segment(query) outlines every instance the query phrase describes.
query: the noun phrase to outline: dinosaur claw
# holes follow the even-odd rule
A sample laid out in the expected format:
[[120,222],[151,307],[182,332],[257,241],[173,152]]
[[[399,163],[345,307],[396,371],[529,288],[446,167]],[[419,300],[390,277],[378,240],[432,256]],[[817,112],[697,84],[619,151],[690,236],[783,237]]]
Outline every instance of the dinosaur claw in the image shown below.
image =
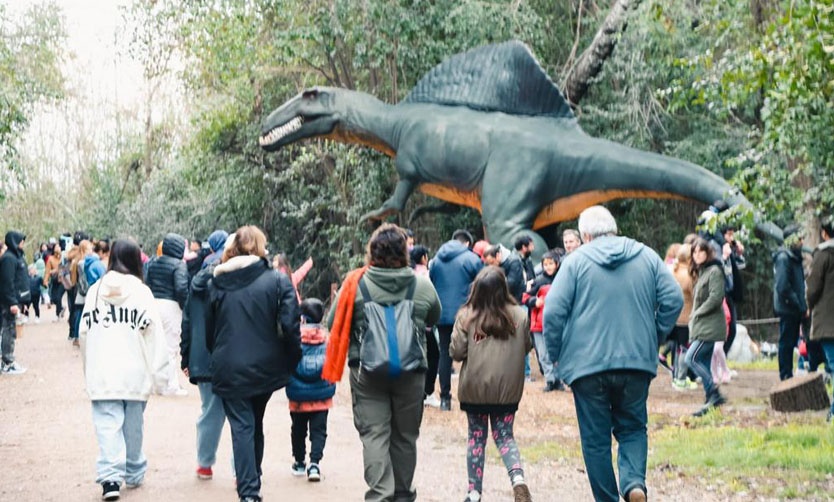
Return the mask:
[[385,219],[389,216],[396,213],[397,211],[396,209],[386,208],[383,207],[376,210],[368,212],[361,216],[360,222],[364,222],[370,220],[381,221]]

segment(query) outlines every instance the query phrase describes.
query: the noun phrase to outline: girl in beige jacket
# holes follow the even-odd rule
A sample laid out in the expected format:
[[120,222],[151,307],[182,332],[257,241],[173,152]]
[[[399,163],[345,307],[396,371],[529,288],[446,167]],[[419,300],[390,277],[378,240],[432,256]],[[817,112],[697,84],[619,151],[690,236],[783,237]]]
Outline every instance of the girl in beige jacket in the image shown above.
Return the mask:
[[467,467],[469,480],[467,501],[479,501],[481,496],[488,427],[492,426],[492,435],[510,477],[516,502],[526,502],[532,499],[526,485],[520,456],[513,434],[514,419],[524,388],[524,358],[532,348],[527,314],[523,308],[517,305],[509,291],[504,273],[499,267],[490,266],[482,269],[473,282],[469,297],[458,313],[452,335],[450,354],[454,360],[463,362],[459,379],[458,396],[462,410],[466,412],[469,426],[467,456]]

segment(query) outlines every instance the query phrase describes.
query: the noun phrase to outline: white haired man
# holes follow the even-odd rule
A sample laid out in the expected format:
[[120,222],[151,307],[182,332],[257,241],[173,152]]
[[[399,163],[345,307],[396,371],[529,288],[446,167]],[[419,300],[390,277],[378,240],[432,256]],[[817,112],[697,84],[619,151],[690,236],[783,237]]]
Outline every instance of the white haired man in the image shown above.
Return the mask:
[[[629,502],[645,501],[647,496],[645,479],[648,447],[646,403],[650,381],[656,375],[658,344],[672,329],[683,305],[682,291],[661,258],[650,248],[634,240],[617,235],[616,222],[608,210],[601,206],[592,206],[581,213],[577,227],[585,244],[566,257],[546,297],[544,316],[544,334],[552,361],[558,364],[560,376],[573,390],[584,461],[595,501],[618,502],[620,494]],[[618,443],[619,490],[612,464],[611,443],[612,431]]]

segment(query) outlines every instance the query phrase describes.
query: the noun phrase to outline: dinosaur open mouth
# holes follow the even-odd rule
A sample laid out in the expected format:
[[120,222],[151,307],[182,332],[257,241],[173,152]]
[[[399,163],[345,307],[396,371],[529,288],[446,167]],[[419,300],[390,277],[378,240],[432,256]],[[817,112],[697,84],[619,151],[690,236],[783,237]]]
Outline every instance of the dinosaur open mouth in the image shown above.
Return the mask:
[[259,143],[262,147],[274,144],[288,135],[299,130],[303,123],[303,118],[297,115],[296,117],[284,124],[271,129],[268,133],[264,134],[259,137]]

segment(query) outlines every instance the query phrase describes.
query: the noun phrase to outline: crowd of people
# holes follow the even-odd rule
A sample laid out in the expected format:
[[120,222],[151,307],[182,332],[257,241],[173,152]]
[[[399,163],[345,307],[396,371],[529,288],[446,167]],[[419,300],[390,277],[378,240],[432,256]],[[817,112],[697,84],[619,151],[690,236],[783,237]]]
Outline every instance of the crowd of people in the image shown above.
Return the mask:
[[[544,379],[543,392],[571,390],[587,474],[596,501],[646,501],[647,397],[659,366],[669,369],[676,390],[704,389],[705,401],[693,414],[700,417],[727,402],[719,388],[733,379],[725,358],[736,336],[736,305],[743,300],[744,249],[731,226],[690,235],[670,247],[665,260],[646,245],[618,234],[615,218],[602,206],[583,210],[576,227],[562,232],[562,247],[546,250],[534,264],[535,241],[528,235],[518,235],[511,250],[500,243],[476,241],[467,230],[458,230],[434,254],[414,241],[414,233],[392,224],[379,225],[367,244],[366,265],[349,272],[332,301],[301,297],[299,285],[314,264],[311,259],[294,271],[285,254],[268,255],[266,235],[255,226],[243,226],[231,234],[218,229],[203,243],[167,233],[149,258],[132,239],[93,239],[82,231],[39,245],[29,266],[25,256],[25,235],[8,231],[0,258],[0,336],[2,340],[2,374],[22,374],[27,370],[13,357],[17,328],[26,322],[40,322],[40,307],[56,308],[56,319],[63,319],[66,296],[69,341],[80,349],[99,447],[96,470],[104,501],[118,499],[122,488],[142,485],[148,464],[142,449],[144,408],[151,394],[183,396],[188,393],[180,381],[180,373],[200,391],[201,411],[197,423],[196,476],[211,480],[223,425],[230,423],[237,494],[245,502],[260,501],[266,406],[275,390],[286,389],[291,420],[291,474],[321,481],[328,417],[337,385],[347,372],[354,422],[362,444],[367,501],[416,500],[417,442],[425,406],[452,411],[452,374],[458,370],[456,399],[468,422],[466,501],[481,501],[488,433],[497,444],[516,502],[532,501],[513,427],[526,382],[534,379],[529,361],[531,350]],[[782,380],[793,376],[793,354],[802,333],[817,366],[834,358],[834,329],[829,319],[834,295],[834,230],[831,219],[823,219],[820,244],[805,280],[798,227],[786,228],[785,245],[774,252],[774,308],[780,320],[779,371]],[[612,434],[618,443],[618,482],[611,454]]]

